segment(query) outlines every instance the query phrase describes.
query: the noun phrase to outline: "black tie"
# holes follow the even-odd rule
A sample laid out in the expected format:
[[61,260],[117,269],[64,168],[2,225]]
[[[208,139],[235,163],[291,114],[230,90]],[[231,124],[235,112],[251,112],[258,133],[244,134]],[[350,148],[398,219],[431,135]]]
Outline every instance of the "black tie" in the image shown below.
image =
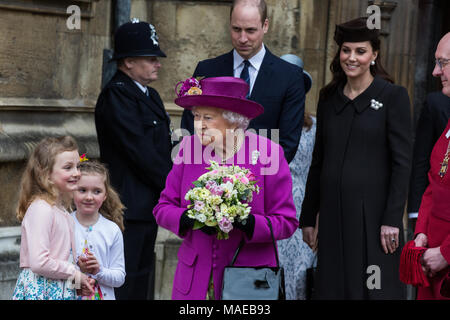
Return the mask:
[[244,66],[240,76],[240,78],[247,82],[247,83],[249,86],[249,91],[246,96],[247,100],[249,98],[250,94],[250,79],[249,70],[250,62],[247,60],[243,60]]

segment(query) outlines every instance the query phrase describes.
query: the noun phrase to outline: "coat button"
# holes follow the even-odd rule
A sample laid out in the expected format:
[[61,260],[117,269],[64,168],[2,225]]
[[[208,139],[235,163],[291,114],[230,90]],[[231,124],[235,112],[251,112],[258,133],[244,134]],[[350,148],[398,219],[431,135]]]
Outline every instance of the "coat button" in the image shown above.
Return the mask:
[[213,266],[214,270],[217,266],[217,264],[214,263]]
[[153,124],[156,125],[157,123],[157,121],[153,121]]

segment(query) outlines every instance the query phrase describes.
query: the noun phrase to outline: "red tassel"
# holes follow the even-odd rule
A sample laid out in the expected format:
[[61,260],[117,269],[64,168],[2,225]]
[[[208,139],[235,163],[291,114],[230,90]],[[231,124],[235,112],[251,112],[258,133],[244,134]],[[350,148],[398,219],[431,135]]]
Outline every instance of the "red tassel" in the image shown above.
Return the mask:
[[421,260],[423,253],[428,249],[423,247],[415,247],[414,241],[410,241],[403,247],[400,259],[400,266],[399,270],[400,274],[400,279],[403,283],[410,284],[416,286],[421,286],[425,287],[429,286],[428,280],[422,269]]

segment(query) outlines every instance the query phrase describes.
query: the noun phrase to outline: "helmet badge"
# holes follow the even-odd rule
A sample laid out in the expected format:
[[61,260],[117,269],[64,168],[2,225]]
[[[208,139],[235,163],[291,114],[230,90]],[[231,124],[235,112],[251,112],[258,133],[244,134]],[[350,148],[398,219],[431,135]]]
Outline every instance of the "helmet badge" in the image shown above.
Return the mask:
[[157,46],[159,45],[158,40],[159,39],[156,33],[155,27],[151,24],[149,24],[149,25],[151,32],[151,40],[152,40],[154,45]]

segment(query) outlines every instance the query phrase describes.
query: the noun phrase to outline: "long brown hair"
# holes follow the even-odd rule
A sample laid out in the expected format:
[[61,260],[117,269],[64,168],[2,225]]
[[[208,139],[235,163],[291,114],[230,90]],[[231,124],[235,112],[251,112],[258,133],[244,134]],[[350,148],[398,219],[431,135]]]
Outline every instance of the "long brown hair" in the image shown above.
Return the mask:
[[103,177],[104,179],[106,198],[99,210],[102,215],[106,218],[112,221],[118,225],[122,232],[124,231],[123,214],[125,207],[121,201],[119,195],[112,186],[110,182],[109,172],[105,165],[97,161],[93,160],[88,160],[80,163],[79,167],[81,175],[90,175],[97,174]]
[[[338,48],[337,52],[334,57],[330,65],[330,70],[332,74],[332,80],[324,87],[320,90],[319,99],[325,99],[331,96],[339,86],[344,84],[348,81],[345,73],[342,68],[340,62],[340,52],[342,47],[342,43]],[[389,75],[382,65],[381,60],[380,50],[381,42],[379,38],[369,40],[370,43],[374,52],[378,52],[377,58],[375,60],[375,65],[370,65],[370,71],[373,77],[378,76],[389,82],[394,83],[394,79]]]
[[56,156],[60,153],[67,151],[74,151],[79,149],[76,142],[71,136],[65,136],[61,137],[53,137],[45,138],[39,142],[31,154],[21,180],[18,205],[16,211],[16,216],[20,223],[23,219],[28,208],[32,201],[38,198],[45,200],[51,205],[55,205],[57,199],[59,194],[55,186],[51,183],[50,178],[55,162]]

